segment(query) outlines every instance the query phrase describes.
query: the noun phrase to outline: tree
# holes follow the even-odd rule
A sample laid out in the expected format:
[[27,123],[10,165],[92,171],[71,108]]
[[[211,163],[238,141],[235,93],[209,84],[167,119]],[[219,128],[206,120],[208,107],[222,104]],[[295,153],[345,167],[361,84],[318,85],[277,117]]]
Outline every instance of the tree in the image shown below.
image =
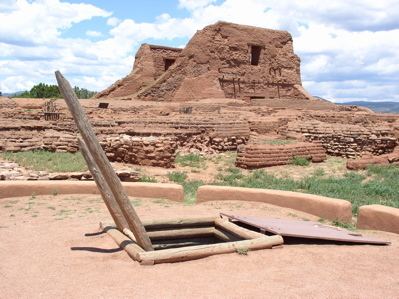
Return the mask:
[[[14,96],[16,97],[27,98],[61,98],[61,94],[60,93],[57,85],[48,85],[44,83],[40,83],[34,86],[33,86],[31,90],[29,91],[25,91],[17,95]],[[96,94],[96,92],[90,91],[86,89],[75,86],[74,90],[78,98],[82,99],[86,99],[90,98]]]

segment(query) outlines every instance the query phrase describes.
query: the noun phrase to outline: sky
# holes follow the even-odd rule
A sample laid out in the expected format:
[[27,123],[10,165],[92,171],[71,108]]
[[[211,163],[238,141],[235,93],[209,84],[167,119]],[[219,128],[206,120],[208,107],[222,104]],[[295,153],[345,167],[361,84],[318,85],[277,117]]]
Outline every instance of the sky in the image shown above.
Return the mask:
[[60,70],[73,85],[96,91],[100,91],[130,72],[133,65],[135,52],[142,43],[152,43],[179,47],[183,47],[196,31],[219,20],[274,29],[288,30],[293,36],[295,53],[301,58],[301,73],[303,85],[311,94],[338,102],[357,101],[399,101],[399,0],[336,0],[332,1],[312,0],[151,0],[143,1],[125,0],[0,0],[0,89],[3,93],[29,90],[32,86],[41,82],[55,85],[54,70]]

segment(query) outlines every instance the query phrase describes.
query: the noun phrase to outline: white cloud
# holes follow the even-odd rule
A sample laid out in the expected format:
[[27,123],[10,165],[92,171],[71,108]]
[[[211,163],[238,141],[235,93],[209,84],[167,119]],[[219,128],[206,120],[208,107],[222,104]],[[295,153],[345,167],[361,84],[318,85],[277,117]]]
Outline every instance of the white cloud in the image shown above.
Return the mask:
[[59,36],[61,31],[71,27],[74,24],[96,17],[105,17],[111,14],[90,4],[74,4],[58,1],[60,0],[40,0],[36,1],[18,0],[10,6],[10,11],[0,12],[0,18],[1,22],[0,31],[0,40],[11,44],[22,45],[28,45],[47,44],[52,42]]
[[203,7],[208,6],[208,5],[213,3],[217,1],[215,0],[179,0],[179,6],[180,8],[184,8],[190,10],[194,10]]
[[101,37],[102,35],[102,33],[98,31],[91,30],[87,30],[89,31],[86,31],[86,35],[92,37]]
[[[226,0],[222,1],[208,0],[179,0],[179,8],[187,10],[189,16],[181,19],[165,13],[155,18],[153,22],[138,22],[132,19],[121,20],[104,10],[89,4],[72,4],[58,0],[16,1],[2,0],[0,6],[0,17],[2,25],[0,29],[0,80],[5,91],[13,91],[33,83],[52,81],[54,69],[60,69],[72,78],[73,84],[97,90],[101,90],[118,78],[126,75],[132,67],[134,53],[139,44],[148,40],[159,40],[160,43],[178,38],[178,45],[183,44],[182,39],[189,39],[198,29],[220,20],[269,28],[288,30],[293,34],[295,51],[302,59],[302,74],[304,86],[313,94],[341,101],[353,99],[382,100],[398,100],[399,90],[399,6],[398,0],[340,0],[325,2],[314,0],[291,1],[287,0]],[[97,31],[87,31],[86,35],[99,37],[94,41],[84,38],[63,38],[61,33],[75,24],[94,17],[103,17],[110,28],[107,37],[99,36]]]
[[115,17],[111,17],[107,19],[107,25],[111,26],[113,27],[117,25],[121,22],[120,19],[119,19]]

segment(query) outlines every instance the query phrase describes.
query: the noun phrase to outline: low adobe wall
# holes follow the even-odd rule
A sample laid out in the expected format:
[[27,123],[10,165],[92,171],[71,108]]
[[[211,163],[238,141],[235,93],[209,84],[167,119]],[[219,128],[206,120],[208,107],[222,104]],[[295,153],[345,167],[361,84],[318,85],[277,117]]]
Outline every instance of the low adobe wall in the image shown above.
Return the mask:
[[[5,181],[0,183],[0,199],[4,198],[36,195],[69,194],[99,194],[99,191],[94,181],[85,182],[83,181]],[[162,198],[177,201],[183,201],[184,197],[183,189],[181,185],[175,184],[151,183],[123,182],[122,184],[129,196],[148,198]]]
[[399,234],[399,209],[391,207],[380,205],[367,205],[359,207],[359,211],[357,224],[357,228],[362,229],[370,229],[391,232]]
[[358,159],[352,160],[348,160],[346,164],[347,169],[354,170],[366,169],[368,166],[373,165],[388,165],[390,164],[399,165],[399,148],[398,148],[392,153],[379,156],[371,156],[365,157]]
[[330,220],[338,220],[346,222],[350,222],[352,218],[352,206],[350,202],[345,200],[331,198],[308,194],[286,191],[263,189],[216,186],[207,185],[199,187],[197,194],[197,202],[201,202],[223,200],[230,200],[251,201],[267,203],[283,207],[295,209],[301,211],[321,217]]
[[315,162],[322,162],[327,158],[325,149],[318,143],[307,143],[299,142],[294,144],[279,145],[261,144],[249,144],[244,146],[238,147],[236,166],[243,168],[250,169],[290,164],[294,157],[303,157]]

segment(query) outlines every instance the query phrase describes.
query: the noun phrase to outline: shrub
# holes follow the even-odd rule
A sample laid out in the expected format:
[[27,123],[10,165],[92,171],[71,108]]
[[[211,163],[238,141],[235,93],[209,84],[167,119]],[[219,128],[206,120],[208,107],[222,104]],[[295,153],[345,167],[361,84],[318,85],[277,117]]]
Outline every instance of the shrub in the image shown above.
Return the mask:
[[290,164],[291,164],[299,166],[308,166],[310,163],[309,159],[308,159],[305,157],[298,156],[294,156],[291,161]]
[[185,172],[173,171],[174,172],[169,172],[168,175],[169,180],[180,184],[184,183],[187,178],[187,174]]

